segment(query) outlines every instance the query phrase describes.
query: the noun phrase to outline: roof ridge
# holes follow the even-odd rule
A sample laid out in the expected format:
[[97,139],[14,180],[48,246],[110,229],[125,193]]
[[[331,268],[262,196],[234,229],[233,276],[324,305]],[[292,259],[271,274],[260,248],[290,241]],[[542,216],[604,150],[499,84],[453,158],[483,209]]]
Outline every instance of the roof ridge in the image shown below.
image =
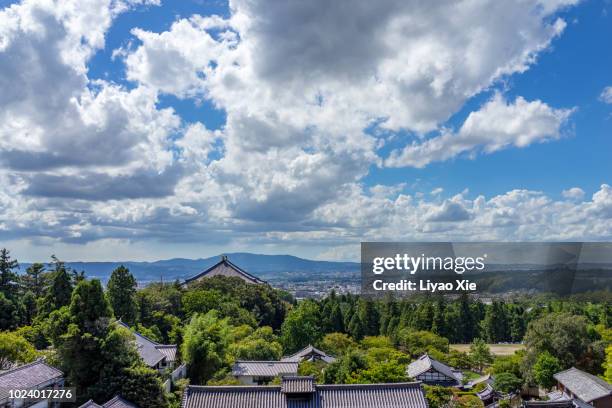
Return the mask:
[[404,388],[411,388],[420,387],[422,381],[416,381],[412,382],[388,383],[357,384],[316,384],[316,388],[333,388],[337,387],[344,388]]
[[296,364],[297,362],[292,361],[272,360],[235,360],[235,363],[273,363],[292,364]]
[[272,390],[281,389],[281,385],[234,385],[236,386],[228,385],[220,385],[216,386],[206,385],[188,385],[186,389],[208,391],[206,390],[215,391],[222,391],[226,390],[237,391],[268,391]]

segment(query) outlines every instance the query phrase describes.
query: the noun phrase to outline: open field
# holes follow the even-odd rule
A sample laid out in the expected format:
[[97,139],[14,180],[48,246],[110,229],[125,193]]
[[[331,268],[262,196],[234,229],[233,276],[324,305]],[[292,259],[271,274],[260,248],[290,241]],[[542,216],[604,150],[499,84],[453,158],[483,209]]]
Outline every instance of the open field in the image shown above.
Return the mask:
[[[501,356],[506,355],[512,355],[515,351],[520,350],[525,348],[524,344],[488,344],[492,354]],[[469,352],[470,344],[451,344],[450,347],[452,349],[463,352]]]

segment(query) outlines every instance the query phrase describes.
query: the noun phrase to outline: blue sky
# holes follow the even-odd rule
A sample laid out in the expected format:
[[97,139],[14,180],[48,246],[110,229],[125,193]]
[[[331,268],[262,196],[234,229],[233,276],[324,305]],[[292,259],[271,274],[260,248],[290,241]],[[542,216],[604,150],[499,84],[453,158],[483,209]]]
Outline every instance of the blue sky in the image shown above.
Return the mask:
[[23,261],[44,260],[53,253],[70,260],[126,260],[209,256],[220,252],[243,251],[292,254],[323,259],[357,259],[360,240],[608,240],[612,239],[612,79],[612,6],[609,2],[561,0],[454,2],[427,5],[386,0],[377,5],[348,3],[235,1],[91,0],[87,3],[28,0],[21,2],[0,1],[0,74],[4,97],[0,99],[0,238]]

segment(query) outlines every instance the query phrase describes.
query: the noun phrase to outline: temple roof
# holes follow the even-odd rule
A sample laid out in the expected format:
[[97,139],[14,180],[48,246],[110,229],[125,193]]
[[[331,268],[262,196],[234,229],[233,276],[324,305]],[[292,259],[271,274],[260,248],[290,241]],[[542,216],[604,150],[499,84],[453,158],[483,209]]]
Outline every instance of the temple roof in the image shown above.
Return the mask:
[[207,269],[192,277],[185,280],[184,284],[199,280],[199,279],[209,277],[216,276],[239,277],[248,283],[259,284],[265,284],[266,282],[247,272],[230,261],[227,256],[222,256],[219,262]]

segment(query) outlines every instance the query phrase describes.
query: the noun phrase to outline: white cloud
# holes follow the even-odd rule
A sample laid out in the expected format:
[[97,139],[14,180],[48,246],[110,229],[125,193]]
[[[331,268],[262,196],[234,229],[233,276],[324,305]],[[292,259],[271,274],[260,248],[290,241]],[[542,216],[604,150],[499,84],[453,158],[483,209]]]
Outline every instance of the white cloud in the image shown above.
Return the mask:
[[602,91],[599,98],[602,102],[604,102],[608,104],[612,104],[612,86],[607,86],[609,87],[605,87]]
[[471,112],[457,133],[445,130],[439,135],[421,142],[415,142],[400,150],[393,151],[385,162],[388,167],[423,167],[434,161],[442,161],[450,159],[462,154],[469,154],[473,156],[481,152],[487,154],[512,146],[522,148],[537,143],[559,138],[562,134],[562,128],[566,123],[573,110],[567,109],[555,109],[538,100],[529,102],[518,96],[514,102],[509,103],[497,92],[479,111]]
[[562,196],[565,198],[569,199],[580,200],[584,197],[585,193],[581,188],[577,187],[572,187],[572,188],[562,191]]

